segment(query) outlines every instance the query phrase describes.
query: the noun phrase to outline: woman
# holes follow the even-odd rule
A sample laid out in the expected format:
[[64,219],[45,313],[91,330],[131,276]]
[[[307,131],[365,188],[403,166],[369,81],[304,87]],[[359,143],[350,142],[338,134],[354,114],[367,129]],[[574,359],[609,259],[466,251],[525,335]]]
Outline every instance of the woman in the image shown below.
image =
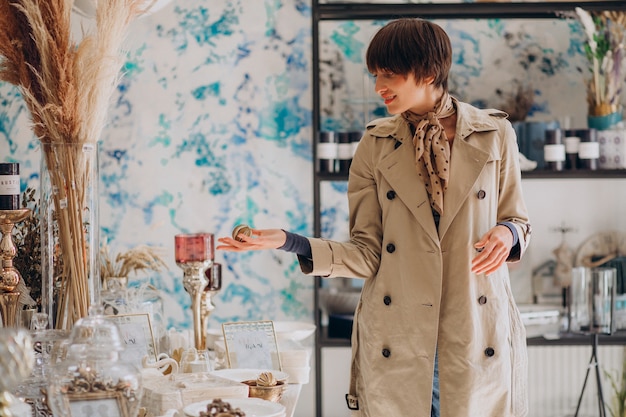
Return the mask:
[[297,252],[303,273],[325,277],[357,277],[365,280],[353,324],[351,381],[347,405],[361,416],[521,417],[527,414],[526,379],[526,345],[524,328],[512,296],[506,262],[519,261],[527,246],[531,232],[522,192],[516,137],[505,113],[497,110],[480,110],[449,96],[447,82],[452,53],[449,38],[439,26],[422,19],[399,19],[381,28],[370,42],[366,57],[368,69],[376,77],[375,90],[393,116],[370,122],[353,159],[348,184],[351,240],[342,242],[298,236],[279,229],[253,230],[252,237],[220,238],[218,249],[236,251],[276,248]]

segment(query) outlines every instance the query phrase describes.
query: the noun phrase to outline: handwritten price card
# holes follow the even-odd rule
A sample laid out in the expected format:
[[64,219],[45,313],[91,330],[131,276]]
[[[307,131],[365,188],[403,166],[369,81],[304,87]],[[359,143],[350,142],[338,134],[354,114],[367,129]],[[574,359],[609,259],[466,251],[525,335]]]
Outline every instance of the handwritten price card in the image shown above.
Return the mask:
[[259,321],[255,322],[247,322],[225,323],[222,325],[225,341],[227,356],[230,368],[254,369],[282,370],[277,345],[275,333],[272,321]]
[[134,364],[140,368],[142,367],[142,360],[144,356],[148,355],[149,359],[155,361],[157,358],[154,337],[149,314],[123,314],[121,315],[107,316],[108,319],[112,321],[118,326],[125,350],[120,354],[125,360]]

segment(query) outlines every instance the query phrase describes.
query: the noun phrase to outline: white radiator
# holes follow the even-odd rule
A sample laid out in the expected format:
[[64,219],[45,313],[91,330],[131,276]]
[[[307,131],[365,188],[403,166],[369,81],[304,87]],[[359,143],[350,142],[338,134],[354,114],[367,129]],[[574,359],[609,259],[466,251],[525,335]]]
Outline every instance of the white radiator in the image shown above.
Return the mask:
[[[528,346],[529,366],[529,417],[569,417],[574,416],[591,356],[591,345],[586,346]],[[607,416],[611,416],[608,406],[614,407],[613,402],[614,394],[610,383],[606,376],[606,372],[612,373],[619,384],[624,358],[624,346],[599,346],[597,355],[600,369],[604,399],[607,404]],[[595,370],[592,368],[589,374],[578,417],[595,417],[599,416]]]

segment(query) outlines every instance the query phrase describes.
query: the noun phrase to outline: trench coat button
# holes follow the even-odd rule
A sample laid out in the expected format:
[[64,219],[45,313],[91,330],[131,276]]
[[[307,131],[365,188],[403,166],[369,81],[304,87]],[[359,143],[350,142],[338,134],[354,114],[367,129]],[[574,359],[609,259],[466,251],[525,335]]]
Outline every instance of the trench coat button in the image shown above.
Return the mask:
[[391,297],[387,295],[385,296],[384,296],[383,300],[384,304],[388,306],[389,305],[391,304]]
[[382,351],[382,355],[386,358],[390,357],[391,353],[389,349],[385,348]]
[[482,305],[486,304],[487,300],[487,297],[483,295],[481,295],[478,300],[478,302],[481,306]]
[[388,200],[393,200],[396,196],[396,194],[394,190],[391,190],[387,192],[386,196]]
[[479,190],[477,194],[478,199],[480,199],[481,200],[485,198],[486,194],[487,193],[483,190]]
[[495,352],[495,350],[491,347],[487,347],[484,352],[485,356],[490,357],[494,356]]
[[393,253],[395,250],[396,249],[394,244],[390,243],[386,246],[386,249],[388,253]]

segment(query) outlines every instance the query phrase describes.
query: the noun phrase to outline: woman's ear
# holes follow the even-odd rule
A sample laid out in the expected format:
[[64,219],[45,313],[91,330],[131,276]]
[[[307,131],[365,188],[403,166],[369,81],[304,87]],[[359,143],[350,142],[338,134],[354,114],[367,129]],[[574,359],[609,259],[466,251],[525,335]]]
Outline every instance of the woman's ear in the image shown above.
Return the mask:
[[429,75],[423,79],[423,84],[427,85],[431,85],[433,84],[435,80],[435,76]]

